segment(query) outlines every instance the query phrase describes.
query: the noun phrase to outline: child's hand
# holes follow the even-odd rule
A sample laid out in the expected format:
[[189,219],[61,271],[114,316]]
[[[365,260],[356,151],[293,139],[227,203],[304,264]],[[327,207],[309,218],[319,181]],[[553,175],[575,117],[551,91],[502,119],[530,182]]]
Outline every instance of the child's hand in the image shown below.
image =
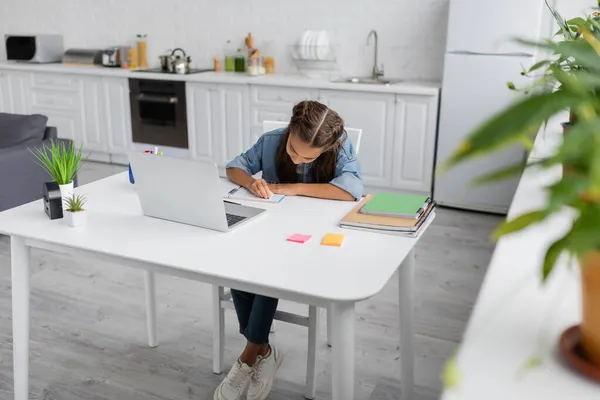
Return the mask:
[[248,185],[247,189],[256,196],[262,198],[269,199],[273,194],[269,188],[269,186],[265,180],[261,179],[257,179]]
[[287,196],[295,196],[299,194],[298,190],[300,185],[296,184],[272,184],[268,186],[270,187],[269,188],[273,193],[280,194]]

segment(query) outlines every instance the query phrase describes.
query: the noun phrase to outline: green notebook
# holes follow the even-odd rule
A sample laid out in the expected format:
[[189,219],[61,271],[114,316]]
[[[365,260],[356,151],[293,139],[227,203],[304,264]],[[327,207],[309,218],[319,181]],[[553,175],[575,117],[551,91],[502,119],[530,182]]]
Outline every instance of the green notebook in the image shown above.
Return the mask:
[[388,193],[376,193],[368,203],[363,206],[360,212],[364,214],[406,218],[413,218],[418,219],[422,214],[431,204],[431,199],[427,196],[402,194]]

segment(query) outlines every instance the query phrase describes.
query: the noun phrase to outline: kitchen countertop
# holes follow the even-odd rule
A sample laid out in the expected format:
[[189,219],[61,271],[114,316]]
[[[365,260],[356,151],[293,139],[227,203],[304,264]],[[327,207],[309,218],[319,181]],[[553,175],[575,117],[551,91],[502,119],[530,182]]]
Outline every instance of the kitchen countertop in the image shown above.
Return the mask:
[[97,66],[73,66],[58,64],[43,64],[21,63],[6,61],[0,61],[0,70],[8,70],[70,74],[79,75],[168,80],[207,83],[252,84],[261,85],[324,89],[358,91],[365,92],[388,93],[434,96],[438,95],[442,83],[433,81],[406,81],[391,85],[379,85],[333,82],[323,79],[313,79],[298,75],[276,74],[261,76],[250,76],[244,73],[216,72],[210,72],[184,75],[138,72],[117,68],[112,68]]
[[[567,366],[557,352],[558,338],[565,329],[581,322],[581,293],[578,268],[572,268],[566,257],[560,260],[546,285],[540,283],[541,267],[545,252],[549,245],[569,229],[574,214],[566,210],[547,221],[501,239],[495,250],[456,359],[456,364],[460,377],[457,388],[446,388],[442,400],[489,400],[574,399],[583,400],[600,398],[600,386],[578,375]],[[544,187],[560,179],[562,171],[560,167],[547,170],[531,168],[524,172],[509,211],[509,219],[543,206],[547,200]],[[550,155],[560,143],[561,119],[556,119],[539,133],[529,162]],[[527,367],[528,362],[538,365]]]

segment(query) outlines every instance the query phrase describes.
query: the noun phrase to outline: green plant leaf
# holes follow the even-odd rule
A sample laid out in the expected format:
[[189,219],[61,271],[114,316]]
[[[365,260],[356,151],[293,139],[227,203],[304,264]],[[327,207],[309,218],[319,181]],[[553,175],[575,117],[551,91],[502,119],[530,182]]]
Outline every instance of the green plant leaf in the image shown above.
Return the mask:
[[570,25],[578,26],[582,26],[586,24],[586,20],[584,18],[580,17],[576,17],[567,21],[567,24]]
[[549,198],[547,209],[551,212],[559,211],[562,207],[573,204],[587,190],[590,184],[590,178],[584,175],[575,172],[571,172],[565,175],[562,179],[552,185],[548,188]]
[[556,264],[560,256],[565,250],[567,248],[568,240],[568,234],[560,239],[554,242],[548,249],[545,256],[542,268],[542,283],[545,283],[553,271]]
[[67,211],[76,212],[84,211],[83,207],[85,203],[88,200],[82,195],[78,195],[74,193],[64,199],[65,204]]
[[593,71],[600,71],[600,57],[594,50],[590,44],[583,40],[576,40],[572,41],[555,43],[555,51],[560,54],[567,57],[571,57],[574,59],[575,63],[588,70]]
[[557,113],[583,101],[579,95],[565,91],[539,94],[527,97],[510,106],[475,130],[452,156],[446,162],[443,167],[445,169],[487,152],[508,146],[513,143],[521,141],[521,136],[533,137],[544,122]]
[[543,364],[543,360],[542,359],[539,355],[535,354],[534,354],[525,361],[521,368],[521,372],[524,372],[533,369],[542,365]]
[[529,212],[521,215],[515,218],[510,221],[506,221],[496,228],[492,235],[495,241],[496,240],[503,236],[522,230],[531,225],[542,221],[547,218],[548,214],[547,210],[541,209],[535,211]]
[[494,182],[510,178],[516,175],[520,175],[524,170],[527,165],[525,162],[520,162],[509,166],[492,172],[488,174],[481,176],[477,178],[473,181],[473,185],[478,185],[486,183]]
[[543,60],[536,63],[529,68],[527,72],[529,73],[534,72],[540,69],[541,68],[546,66],[552,62],[549,60]]
[[589,176],[591,183],[590,194],[595,195],[600,194],[600,135],[596,131],[593,136],[593,154],[590,161],[590,169]]
[[579,205],[579,215],[574,222],[571,229],[566,238],[569,251],[579,257],[592,250],[600,249],[600,204],[592,203],[587,204],[586,203]]
[[446,363],[443,369],[441,378],[445,388],[456,388],[461,384],[462,376],[458,367],[455,354],[446,362]]
[[50,147],[44,144],[41,148],[29,149],[36,159],[36,163],[42,167],[50,176],[51,178],[59,184],[67,184],[71,182],[77,172],[81,167],[83,163],[82,150],[81,146],[78,151],[73,142],[67,146],[62,142],[51,141]]
[[588,120],[582,120],[569,129],[568,134],[563,135],[563,143],[558,149],[555,157],[563,162],[567,165],[580,165],[583,163],[588,164],[594,153],[594,138],[597,132],[600,132],[600,118]]

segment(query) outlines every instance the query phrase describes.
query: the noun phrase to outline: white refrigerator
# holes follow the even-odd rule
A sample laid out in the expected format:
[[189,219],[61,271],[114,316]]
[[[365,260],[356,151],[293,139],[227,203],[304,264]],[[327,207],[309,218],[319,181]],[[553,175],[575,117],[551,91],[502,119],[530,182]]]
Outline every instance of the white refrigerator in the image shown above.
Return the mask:
[[[514,37],[539,39],[544,11],[544,0],[451,0],[446,51],[442,86],[436,160],[438,166],[443,164],[469,134],[482,123],[514,101],[517,96],[523,96],[507,89],[507,83],[511,81],[518,85],[530,83],[530,79],[520,75],[524,67],[531,66],[536,60],[535,48],[524,47],[513,41]],[[477,177],[523,160],[526,155],[522,149],[513,148],[499,154],[468,162],[442,174],[436,174],[433,195],[438,204],[462,209],[500,213],[506,213],[511,202],[518,182],[518,178],[475,186],[471,183]]]

